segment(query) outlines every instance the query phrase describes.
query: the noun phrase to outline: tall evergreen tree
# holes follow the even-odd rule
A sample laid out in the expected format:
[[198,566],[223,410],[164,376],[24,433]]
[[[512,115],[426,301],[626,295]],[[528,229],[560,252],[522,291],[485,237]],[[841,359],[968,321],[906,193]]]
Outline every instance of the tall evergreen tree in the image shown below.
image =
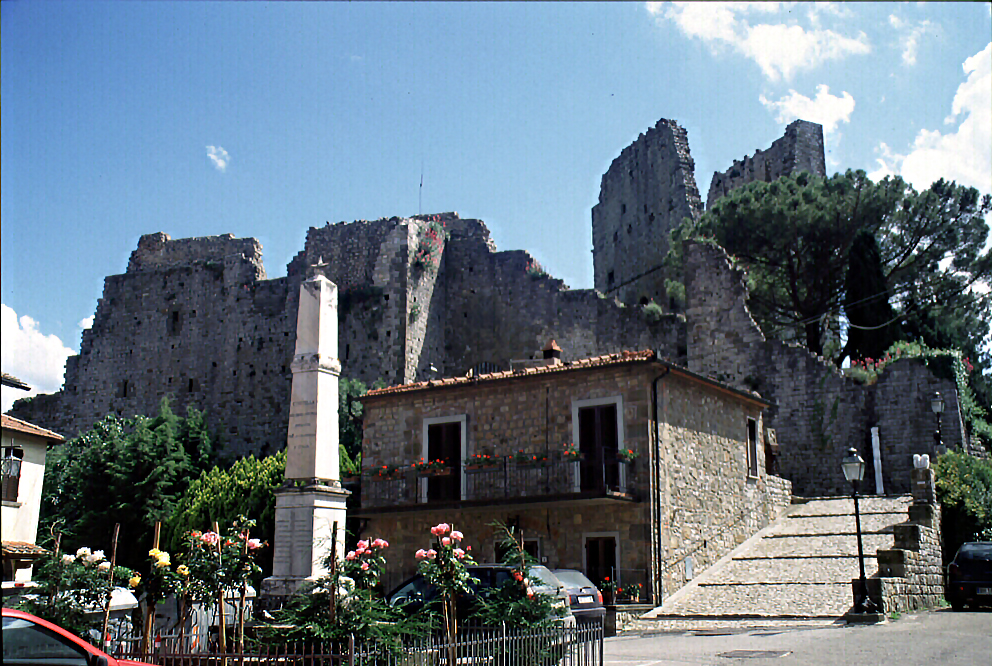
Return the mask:
[[857,233],[849,250],[846,275],[844,309],[849,325],[846,345],[840,356],[862,359],[870,358],[875,359],[881,358],[889,347],[899,339],[899,329],[898,318],[889,302],[890,293],[881,263],[881,255],[873,233],[863,229]]

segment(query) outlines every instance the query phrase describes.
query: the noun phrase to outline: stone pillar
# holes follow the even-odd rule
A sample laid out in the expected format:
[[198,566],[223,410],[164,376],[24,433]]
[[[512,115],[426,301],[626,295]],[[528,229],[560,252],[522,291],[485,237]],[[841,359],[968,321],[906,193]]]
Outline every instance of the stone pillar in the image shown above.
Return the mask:
[[[291,405],[287,438],[287,462],[284,485],[276,494],[273,575],[263,581],[262,592],[273,602],[291,595],[304,580],[318,577],[327,572],[322,563],[327,555],[340,552],[343,548],[348,491],[341,488],[339,476],[338,385],[340,364],[337,354],[337,287],[322,275],[315,275],[301,285],[297,325],[297,337],[292,369]],[[332,526],[337,522],[336,542],[332,543]]]

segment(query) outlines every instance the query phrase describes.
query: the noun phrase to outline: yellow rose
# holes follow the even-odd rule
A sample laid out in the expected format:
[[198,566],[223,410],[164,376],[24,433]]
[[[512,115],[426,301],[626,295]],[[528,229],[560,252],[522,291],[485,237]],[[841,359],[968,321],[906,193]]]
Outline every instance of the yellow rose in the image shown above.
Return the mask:
[[152,548],[148,553],[150,557],[157,558],[162,554],[162,551],[156,548]]
[[180,565],[176,570],[179,575],[184,576],[188,576],[189,574],[189,570],[187,566],[185,565]]
[[132,588],[136,588],[140,584],[141,580],[140,575],[135,575],[129,579],[129,586]]

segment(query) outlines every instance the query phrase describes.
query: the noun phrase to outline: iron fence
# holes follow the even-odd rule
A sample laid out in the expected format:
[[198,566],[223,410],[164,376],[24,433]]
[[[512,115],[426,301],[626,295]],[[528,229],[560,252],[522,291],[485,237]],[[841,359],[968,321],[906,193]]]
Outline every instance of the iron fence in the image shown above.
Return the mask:
[[115,641],[114,657],[136,659],[160,666],[240,666],[262,664],[281,666],[457,666],[471,665],[500,666],[603,666],[603,626],[601,622],[573,626],[556,626],[528,631],[508,629],[504,627],[463,627],[454,642],[439,636],[393,643],[357,644],[353,637],[342,643],[258,641],[249,639],[242,650],[229,641],[227,651],[220,651],[216,635],[157,636],[150,652],[142,653],[139,639],[122,639]]

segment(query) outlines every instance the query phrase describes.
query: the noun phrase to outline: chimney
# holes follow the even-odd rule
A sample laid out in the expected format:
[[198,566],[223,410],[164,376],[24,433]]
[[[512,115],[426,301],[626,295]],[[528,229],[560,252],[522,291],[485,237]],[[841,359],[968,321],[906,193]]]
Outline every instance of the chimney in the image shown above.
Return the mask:
[[552,366],[561,364],[561,355],[562,351],[554,339],[551,339],[543,349],[543,358],[546,366]]

